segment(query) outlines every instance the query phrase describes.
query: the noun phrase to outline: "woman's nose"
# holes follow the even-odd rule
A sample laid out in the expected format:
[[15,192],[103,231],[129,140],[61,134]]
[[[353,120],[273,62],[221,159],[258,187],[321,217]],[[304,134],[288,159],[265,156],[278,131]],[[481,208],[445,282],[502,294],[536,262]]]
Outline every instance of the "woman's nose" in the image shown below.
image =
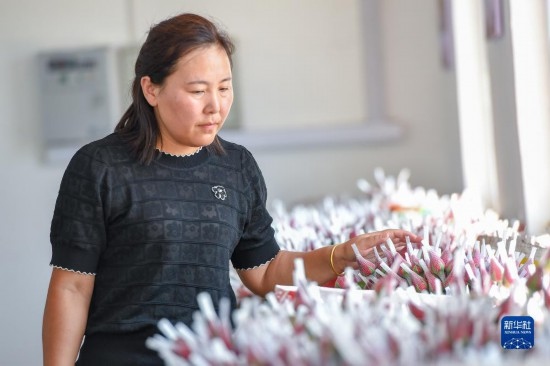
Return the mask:
[[215,93],[211,93],[207,104],[205,109],[207,113],[214,114],[219,112],[220,110],[220,96]]

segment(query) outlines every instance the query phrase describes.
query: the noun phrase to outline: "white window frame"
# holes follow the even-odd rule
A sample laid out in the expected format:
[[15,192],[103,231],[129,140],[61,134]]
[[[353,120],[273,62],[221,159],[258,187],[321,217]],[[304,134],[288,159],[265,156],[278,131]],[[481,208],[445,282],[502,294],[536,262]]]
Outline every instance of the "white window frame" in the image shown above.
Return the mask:
[[404,134],[403,127],[390,120],[386,114],[383,65],[381,58],[382,54],[380,16],[380,6],[378,0],[361,0],[360,4],[363,19],[362,24],[365,37],[365,60],[367,93],[366,104],[367,115],[364,122],[354,125],[342,125],[336,121],[333,125],[312,127],[301,129],[278,129],[263,131],[249,131],[244,128],[236,129],[227,129],[220,131],[220,136],[234,142],[241,144],[254,151],[312,146],[361,144],[364,146],[399,140]]

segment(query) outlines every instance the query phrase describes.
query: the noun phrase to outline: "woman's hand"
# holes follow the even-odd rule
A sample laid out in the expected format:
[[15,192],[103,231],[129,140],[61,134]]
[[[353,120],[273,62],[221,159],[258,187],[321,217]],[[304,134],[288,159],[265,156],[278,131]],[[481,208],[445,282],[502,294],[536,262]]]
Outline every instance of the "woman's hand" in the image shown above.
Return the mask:
[[382,231],[374,232],[360,235],[340,244],[334,249],[332,261],[335,273],[342,273],[346,267],[358,268],[356,258],[351,245],[355,243],[361,254],[364,257],[374,262],[375,260],[374,248],[386,243],[389,238],[392,241],[396,249],[398,250],[406,246],[407,236],[411,243],[421,244],[422,237],[416,235],[408,231],[397,229],[388,229]]
[[307,252],[280,251],[278,255],[268,263],[251,269],[237,271],[244,285],[254,293],[258,295],[263,296],[274,289],[275,285],[292,285],[293,278],[294,262],[296,258],[303,258],[307,278],[320,284],[324,284],[343,272],[346,267],[358,268],[358,264],[351,245],[355,243],[362,255],[374,261],[374,247],[385,244],[387,239],[391,239],[397,249],[405,247],[407,236],[411,242],[420,244],[422,238],[404,230],[386,230],[358,236],[335,246],[330,245]]

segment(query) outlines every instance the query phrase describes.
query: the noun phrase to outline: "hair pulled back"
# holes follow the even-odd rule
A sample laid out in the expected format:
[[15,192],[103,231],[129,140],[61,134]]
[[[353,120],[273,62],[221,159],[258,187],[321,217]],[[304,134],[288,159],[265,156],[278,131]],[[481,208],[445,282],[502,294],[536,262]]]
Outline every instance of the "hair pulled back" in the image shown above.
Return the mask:
[[[180,58],[199,48],[212,45],[219,45],[227,52],[231,65],[234,46],[229,36],[208,19],[195,14],[184,13],[165,20],[151,27],[147,37],[139,52],[135,65],[135,75],[131,89],[132,103],[122,116],[115,129],[130,145],[133,152],[141,163],[148,164],[154,159],[156,152],[156,144],[160,132],[153,108],[145,99],[141,85],[141,78],[148,75],[154,84],[162,85],[166,78],[173,73]],[[217,136],[209,147],[217,153],[224,152]]]

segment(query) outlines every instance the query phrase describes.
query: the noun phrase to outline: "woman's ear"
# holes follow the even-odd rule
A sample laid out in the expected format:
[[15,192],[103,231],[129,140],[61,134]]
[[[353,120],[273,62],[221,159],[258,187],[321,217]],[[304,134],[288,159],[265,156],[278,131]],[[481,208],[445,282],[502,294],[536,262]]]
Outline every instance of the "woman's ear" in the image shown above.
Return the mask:
[[159,87],[152,82],[149,76],[143,76],[140,81],[141,87],[145,98],[149,104],[154,108],[157,104],[157,98]]

